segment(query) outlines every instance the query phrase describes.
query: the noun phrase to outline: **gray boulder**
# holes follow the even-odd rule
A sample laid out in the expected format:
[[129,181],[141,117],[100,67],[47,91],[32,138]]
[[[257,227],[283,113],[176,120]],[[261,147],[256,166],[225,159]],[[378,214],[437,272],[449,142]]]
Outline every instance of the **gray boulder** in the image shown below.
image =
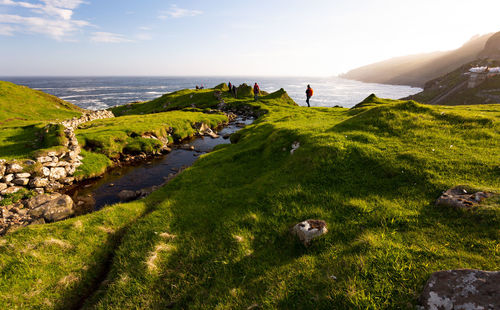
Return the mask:
[[463,186],[457,186],[450,189],[443,193],[436,201],[436,205],[440,206],[453,207],[459,209],[470,209],[478,206],[481,201],[494,195],[491,193],[479,191],[472,191],[468,190]]
[[138,195],[135,191],[127,190],[122,190],[118,195],[119,199],[124,202],[129,201],[136,199]]
[[455,270],[441,271],[433,273],[425,286],[420,298],[420,303],[424,310],[434,310],[443,309],[447,310],[458,309],[500,309],[500,272],[495,272],[467,269]]
[[62,195],[58,193],[47,195],[40,195],[33,198],[25,202],[25,207],[30,209],[29,214],[34,218],[39,218],[43,217],[45,221],[49,222],[53,222],[62,220],[67,218],[74,214],[73,201],[70,197],[66,195]]

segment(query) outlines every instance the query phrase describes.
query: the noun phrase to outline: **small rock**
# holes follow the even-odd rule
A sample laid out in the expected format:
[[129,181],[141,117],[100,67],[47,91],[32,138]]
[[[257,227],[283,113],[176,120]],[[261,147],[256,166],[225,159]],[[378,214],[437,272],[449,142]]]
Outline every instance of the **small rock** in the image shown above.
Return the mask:
[[15,178],[30,178],[31,174],[29,173],[17,173],[15,176]]
[[327,225],[325,221],[321,220],[314,220],[310,219],[305,221],[304,221],[297,224],[292,227],[291,233],[297,236],[302,243],[307,247],[313,239],[327,233]]
[[14,178],[14,174],[6,174],[8,175],[4,175],[3,180],[3,182],[7,183],[11,183],[12,182]]
[[136,199],[138,195],[137,195],[135,191],[127,190],[122,190],[118,195],[119,199],[124,202],[129,201]]
[[441,271],[433,273],[428,280],[420,297],[420,303],[425,310],[442,309],[500,309],[500,272],[496,272],[466,269],[461,270],[455,270]]
[[66,169],[62,167],[53,167],[55,168],[51,168],[50,173],[50,178],[54,180],[57,180],[66,177],[67,173]]
[[44,188],[35,188],[34,190],[37,194],[42,195],[40,194],[44,194],[45,191]]
[[32,160],[27,160],[23,163],[28,166],[32,166],[32,165],[36,164],[36,162]]
[[231,134],[224,134],[223,137],[223,139],[227,139],[226,140],[230,138]]
[[42,173],[45,177],[49,177],[50,175],[50,168],[44,167],[42,169]]
[[22,189],[21,187],[13,186],[1,191],[0,194],[5,195],[13,194],[18,192],[18,191]]
[[37,162],[41,163],[44,164],[42,163],[52,162],[52,158],[48,156],[40,156],[42,157],[38,157],[36,158]]
[[292,144],[290,152],[290,154],[293,154],[300,146],[300,142],[296,141]]
[[14,179],[13,183],[20,186],[24,186],[28,185],[29,181],[29,179],[27,178],[16,178],[18,179]]
[[5,183],[0,183],[0,191],[6,190],[5,189],[9,186]]
[[8,166],[6,170],[7,172],[7,173],[11,174],[15,173],[19,173],[23,171],[23,167],[18,164],[14,163]]

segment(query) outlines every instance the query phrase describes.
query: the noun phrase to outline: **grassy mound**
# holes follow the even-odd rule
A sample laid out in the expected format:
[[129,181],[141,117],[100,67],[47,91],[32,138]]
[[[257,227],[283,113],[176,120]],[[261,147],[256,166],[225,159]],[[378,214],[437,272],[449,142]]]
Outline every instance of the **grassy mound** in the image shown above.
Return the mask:
[[46,126],[50,122],[60,121],[81,115],[81,109],[56,97],[22,86],[17,85],[7,82],[0,81],[0,159],[19,159],[30,158],[35,154],[49,148],[60,146],[65,138],[64,138],[62,126],[56,125]]
[[[498,247],[500,218],[500,201],[489,202],[489,207],[467,212],[433,206],[443,190],[459,184],[500,192],[498,162],[500,156],[500,107],[495,105],[466,107],[425,106],[411,101],[366,102],[362,109],[305,108],[292,105],[283,93],[273,93],[253,105],[269,112],[239,133],[238,143],[222,147],[204,156],[170,183],[144,200],[116,206],[79,218],[43,226],[25,228],[3,238],[0,244],[0,304],[4,309],[19,306],[36,308],[73,307],[85,300],[85,308],[112,309],[135,308],[247,308],[251,306],[286,309],[299,308],[331,309],[362,308],[411,308],[430,273],[443,269],[470,268],[498,270],[500,263]],[[329,233],[306,248],[289,235],[288,230],[294,223],[309,218],[323,219],[329,224]],[[290,155],[291,144],[300,141],[300,148]],[[102,283],[108,262],[110,269]],[[230,104],[244,104],[245,100],[235,101]]]

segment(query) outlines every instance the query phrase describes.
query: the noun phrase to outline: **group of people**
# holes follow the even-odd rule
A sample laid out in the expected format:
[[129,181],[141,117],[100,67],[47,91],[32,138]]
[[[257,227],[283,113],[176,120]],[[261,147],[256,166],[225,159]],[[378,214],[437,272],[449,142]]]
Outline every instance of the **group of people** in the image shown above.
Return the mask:
[[201,86],[196,85],[196,90],[200,90],[204,89],[203,83]]
[[[308,107],[311,107],[311,104],[309,102],[314,93],[313,89],[312,89],[311,85],[307,85],[306,94],[306,102]],[[258,85],[256,81],[253,87],[253,93],[254,99],[255,101],[259,100],[260,89],[259,84]],[[234,97],[235,99],[238,95],[238,92],[235,85],[233,85],[230,81],[227,85],[229,86],[229,90]]]
[[[308,106],[309,108],[310,106],[310,99],[313,95],[313,90],[310,85],[307,85],[306,94],[306,102]],[[259,98],[260,90],[260,88],[256,81],[253,87],[254,99],[256,102]],[[230,82],[228,84],[229,92],[235,97],[233,98],[237,98],[237,87]],[[203,85],[200,87],[197,85],[195,90],[204,89]]]

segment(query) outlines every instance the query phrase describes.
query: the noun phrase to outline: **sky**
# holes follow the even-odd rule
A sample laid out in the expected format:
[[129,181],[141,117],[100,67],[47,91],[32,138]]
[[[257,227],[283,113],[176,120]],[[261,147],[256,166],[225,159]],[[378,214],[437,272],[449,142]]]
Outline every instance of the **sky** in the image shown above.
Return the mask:
[[196,76],[333,76],[363,65],[397,56],[455,49],[475,35],[500,31],[500,0],[316,0],[303,1],[291,0],[213,1],[177,0],[0,0],[0,76],[109,76],[113,75]]

